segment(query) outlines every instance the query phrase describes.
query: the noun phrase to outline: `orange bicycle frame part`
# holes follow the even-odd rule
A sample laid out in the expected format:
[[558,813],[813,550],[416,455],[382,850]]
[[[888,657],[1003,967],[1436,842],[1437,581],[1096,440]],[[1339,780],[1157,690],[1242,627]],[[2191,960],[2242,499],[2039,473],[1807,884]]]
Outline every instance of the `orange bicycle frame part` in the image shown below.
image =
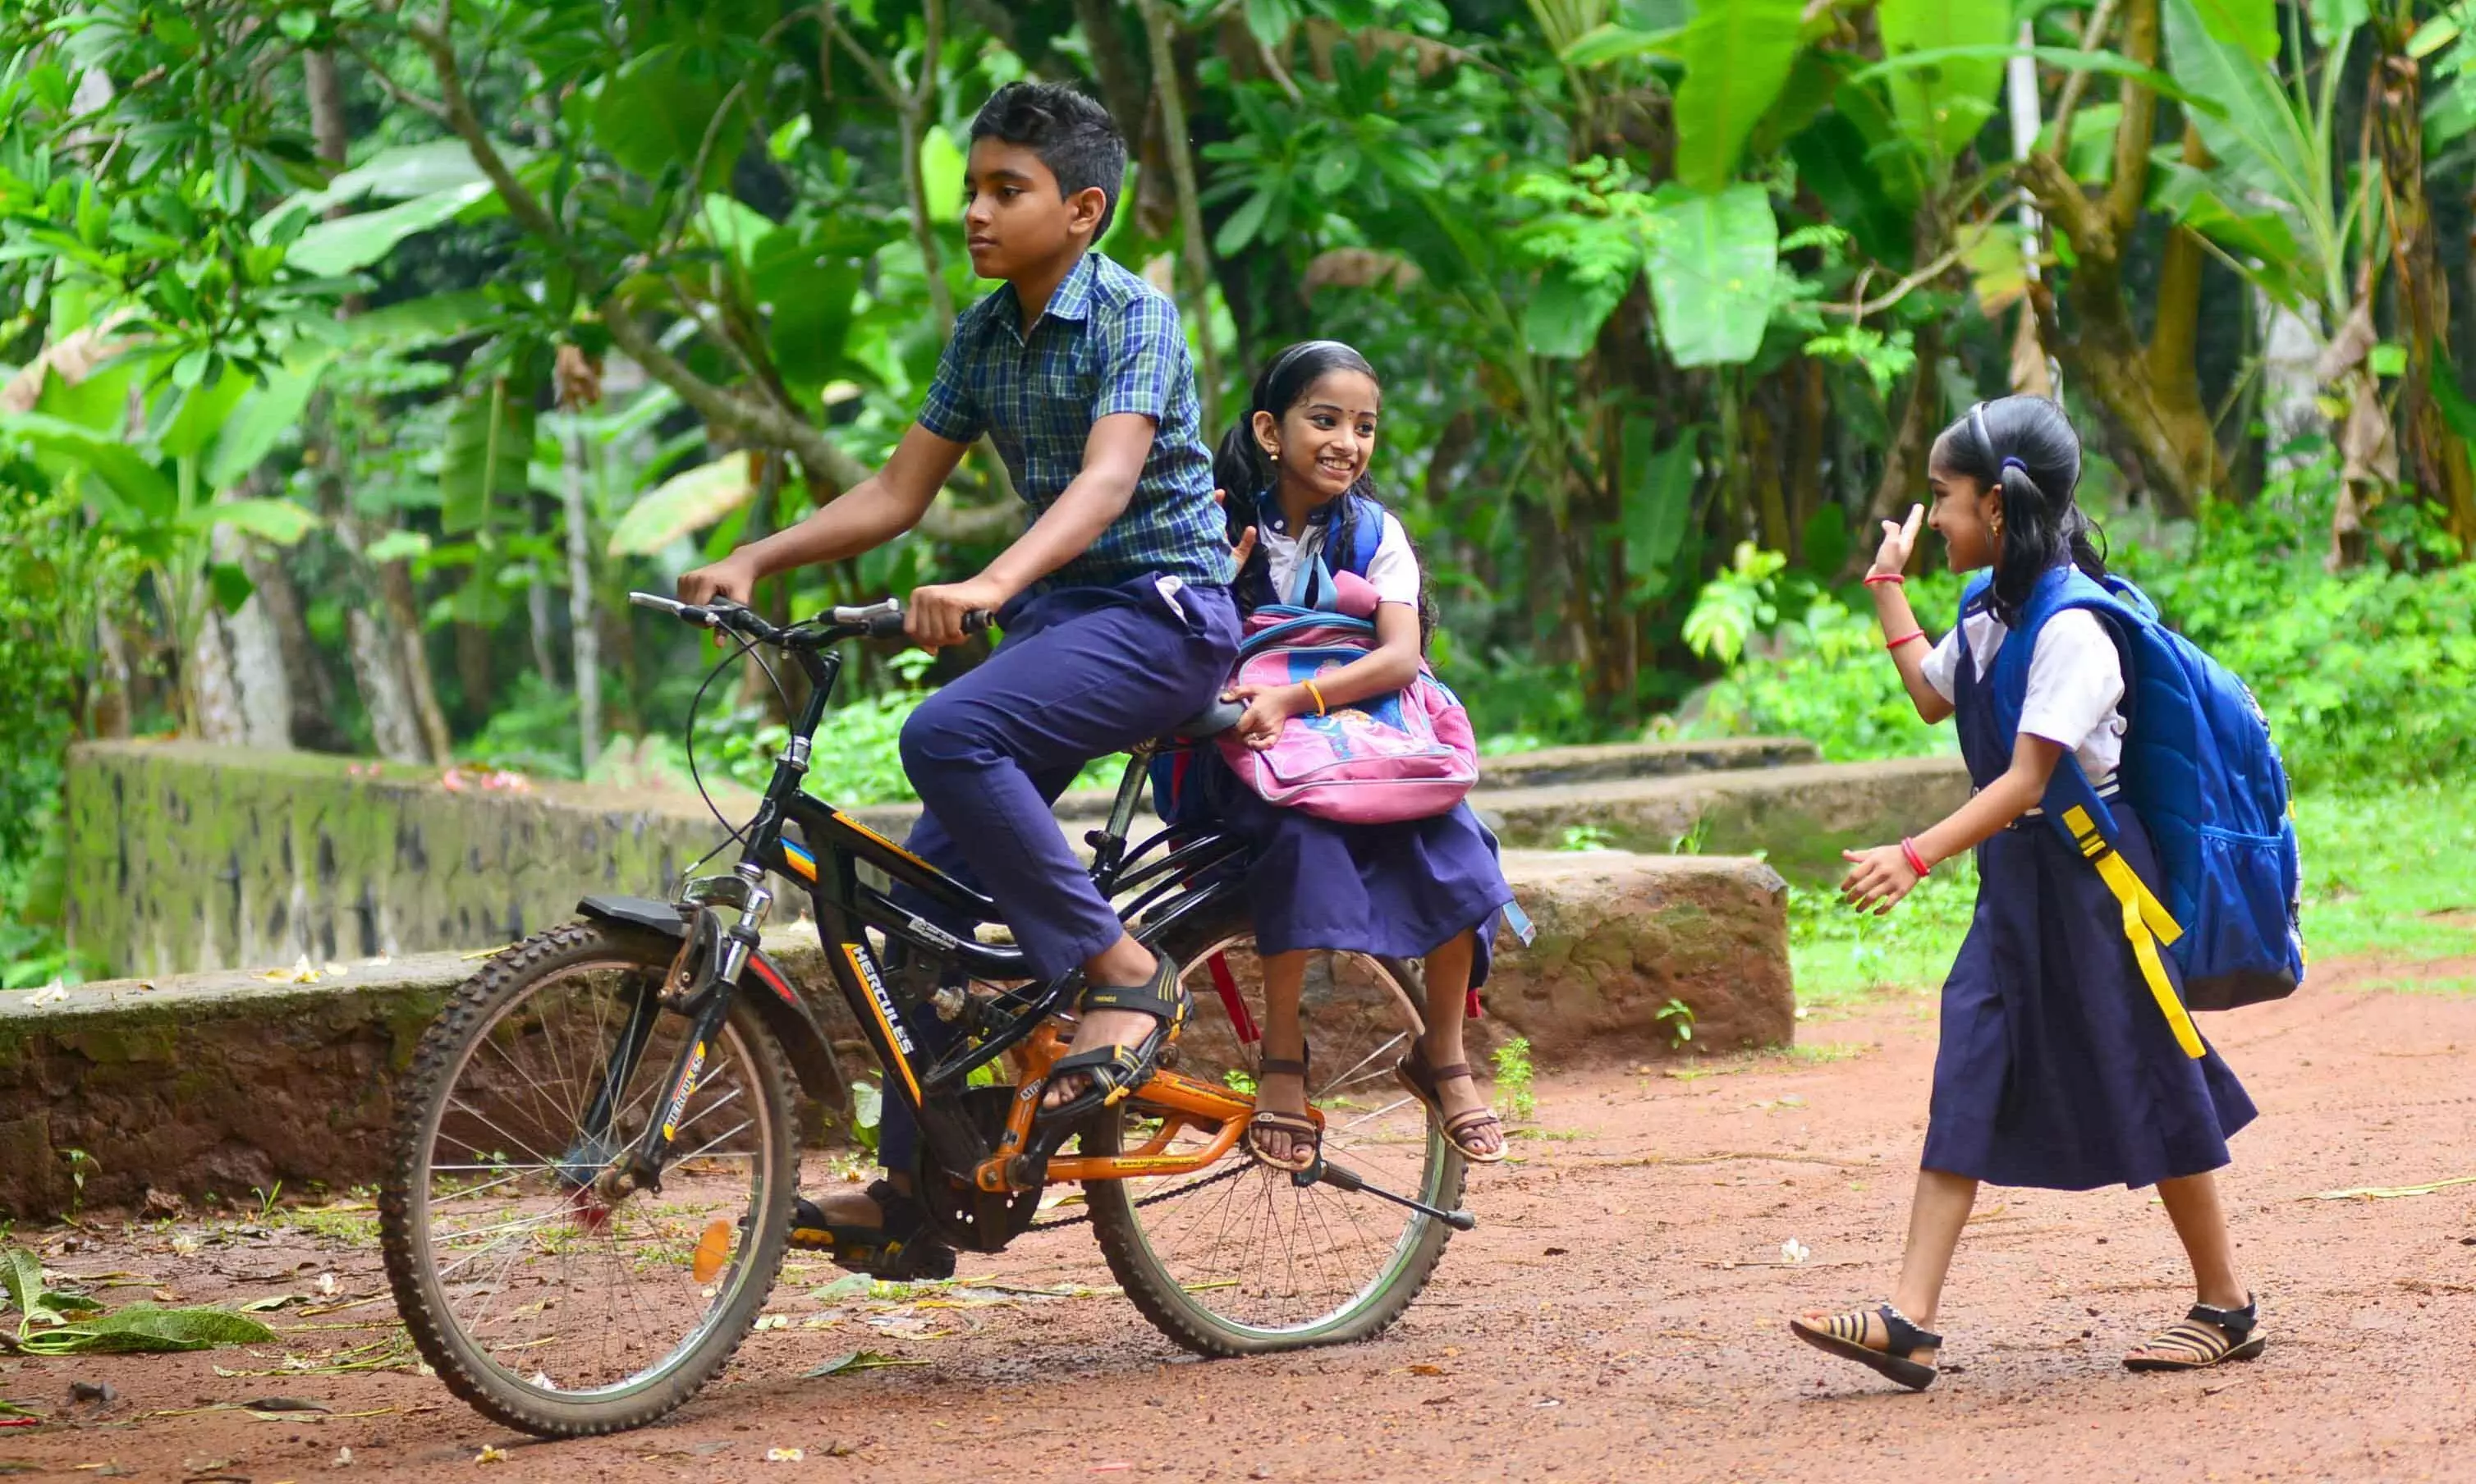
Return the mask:
[[[1052,1158],[1046,1169],[1048,1184],[1183,1175],[1205,1169],[1226,1156],[1235,1147],[1254,1110],[1253,1100],[1229,1088],[1165,1069],[1158,1072],[1129,1098],[1131,1104],[1162,1118],[1163,1127],[1143,1147],[1129,1153]],[[1027,1146],[1051,1067],[1067,1050],[1053,1026],[1044,1026],[1027,1042],[1018,1057],[1019,1077],[1007,1125],[997,1151],[975,1170],[975,1183],[985,1192],[1012,1190],[1007,1168]],[[1164,1152],[1182,1127],[1212,1132],[1209,1142],[1179,1154]],[[1321,1125],[1322,1113],[1310,1107],[1308,1116]]]

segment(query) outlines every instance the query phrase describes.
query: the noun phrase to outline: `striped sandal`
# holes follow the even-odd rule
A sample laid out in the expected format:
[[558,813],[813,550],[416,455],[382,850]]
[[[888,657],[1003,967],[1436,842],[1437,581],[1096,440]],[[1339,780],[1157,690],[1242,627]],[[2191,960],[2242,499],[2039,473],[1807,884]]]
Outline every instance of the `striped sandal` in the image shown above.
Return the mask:
[[[1250,1118],[1245,1138],[1250,1152],[1268,1168],[1297,1174],[1314,1169],[1319,1159],[1322,1125],[1309,1117],[1259,1106]],[[1260,1102],[1262,1078],[1271,1076],[1295,1076],[1301,1080],[1301,1098],[1305,1097],[1311,1051],[1302,1044],[1302,1055],[1296,1059],[1266,1056],[1259,1061],[1256,1071]],[[1280,1133],[1289,1137],[1289,1153],[1287,1159],[1275,1159],[1259,1140],[1259,1132]]]
[[[1859,1309],[1830,1316],[1818,1324],[1801,1318],[1789,1321],[1792,1332],[1807,1343],[1829,1353],[1863,1364],[1912,1391],[1922,1391],[1931,1385],[1940,1373],[1937,1367],[1911,1358],[1920,1348],[1940,1350],[1944,1337],[1917,1326],[1887,1301],[1870,1311]],[[1884,1343],[1880,1348],[1867,1342],[1878,1323]]]
[[[1503,1161],[1509,1151],[1499,1118],[1489,1107],[1469,1109],[1448,1117],[1445,1111],[1439,1088],[1442,1082],[1462,1078],[1475,1079],[1467,1061],[1439,1066],[1428,1064],[1422,1043],[1413,1041],[1410,1052],[1396,1063],[1395,1076],[1400,1086],[1429,1110],[1447,1140],[1466,1161],[1475,1164],[1494,1164]],[[1476,1135],[1493,1129],[1497,1133],[1498,1147],[1492,1150],[1482,1150],[1473,1141]]]
[[2254,1359],[2265,1351],[2266,1336],[2259,1331],[2259,1302],[2256,1295],[2240,1310],[2194,1304],[2185,1319],[2149,1337],[2140,1349],[2124,1357],[2125,1369],[2139,1373],[2187,1372],[2209,1368],[2224,1362]]

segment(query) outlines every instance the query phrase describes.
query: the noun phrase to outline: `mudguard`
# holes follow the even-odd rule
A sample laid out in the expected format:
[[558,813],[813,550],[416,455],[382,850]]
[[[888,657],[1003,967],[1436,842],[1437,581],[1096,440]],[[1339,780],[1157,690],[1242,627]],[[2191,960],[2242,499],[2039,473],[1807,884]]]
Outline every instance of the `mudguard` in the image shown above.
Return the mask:
[[[752,956],[748,969],[760,992],[746,997],[787,1054],[805,1096],[828,1109],[848,1107],[848,1093],[829,1037],[811,1008],[784,974],[761,951]],[[686,920],[674,903],[655,899],[595,895],[581,899],[577,910],[582,917],[646,928],[676,939],[686,936]]]

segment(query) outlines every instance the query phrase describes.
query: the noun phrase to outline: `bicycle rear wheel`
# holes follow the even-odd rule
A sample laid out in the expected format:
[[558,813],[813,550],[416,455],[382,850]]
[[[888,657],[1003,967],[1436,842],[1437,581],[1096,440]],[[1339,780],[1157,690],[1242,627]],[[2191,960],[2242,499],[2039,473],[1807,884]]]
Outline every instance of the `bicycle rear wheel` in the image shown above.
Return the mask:
[[[786,1060],[753,1010],[738,1003],[712,1039],[689,1098],[675,1111],[664,1106],[689,1021],[657,1008],[656,998],[679,944],[658,934],[600,923],[577,923],[543,933],[501,954],[458,989],[423,1039],[401,1084],[392,1161],[380,1204],[383,1251],[399,1310],[419,1351],[452,1392],[499,1422],[550,1438],[593,1435],[642,1425],[682,1404],[722,1367],[749,1332],[783,1260],[798,1156]],[[592,1182],[656,1117],[674,1117],[678,1153],[659,1185],[607,1204]]]
[[[1151,1323],[1190,1351],[1216,1356],[1258,1354],[1364,1339],[1389,1326],[1426,1285],[1451,1233],[1442,1222],[1373,1197],[1320,1184],[1306,1186],[1250,1157],[1243,1143],[1216,1164],[1185,1176],[1087,1182],[1084,1190],[1102,1252],[1127,1296]],[[1302,1016],[1313,1057],[1308,1095],[1325,1116],[1325,1154],[1373,1183],[1450,1210],[1462,1195],[1466,1165],[1391,1076],[1420,1032],[1424,995],[1415,965],[1362,954],[1320,952],[1309,961]],[[1198,1009],[1178,1041],[1178,1069],[1189,1076],[1250,1089],[1261,1048],[1247,1026],[1235,1025],[1213,980],[1216,958],[1250,1004],[1263,1003],[1252,931],[1242,909],[1160,946],[1182,964]],[[1092,1153],[1128,1151],[1149,1142],[1160,1126],[1143,1112],[1138,1098],[1082,1138]],[[1177,1134],[1168,1153],[1209,1142],[1190,1128]]]

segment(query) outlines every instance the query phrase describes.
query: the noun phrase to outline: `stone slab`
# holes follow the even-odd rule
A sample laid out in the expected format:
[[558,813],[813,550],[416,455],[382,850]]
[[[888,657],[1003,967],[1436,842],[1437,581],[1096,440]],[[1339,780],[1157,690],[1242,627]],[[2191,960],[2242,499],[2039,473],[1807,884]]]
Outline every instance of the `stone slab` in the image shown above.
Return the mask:
[[1759,853],[1792,878],[1816,878],[1836,872],[1842,849],[1895,842],[1956,810],[1970,794],[1967,772],[1957,756],[1845,764],[1815,764],[1663,779],[1551,785],[1473,796],[1473,804],[1507,847],[1557,848],[1577,829],[1596,830],[1600,844],[1642,853]]
[[[262,973],[232,972],[102,982],[53,993],[0,993],[0,1214],[30,1219],[65,1210],[76,1196],[67,1150],[86,1151],[86,1204],[133,1205],[150,1187],[192,1197],[322,1183],[336,1190],[374,1179],[382,1170],[393,1082],[450,991],[475,971],[479,955],[429,953],[378,963],[350,962],[311,983],[271,982]],[[1694,1050],[1719,1051],[1790,1042],[1795,1026],[1782,878],[1753,859],[1511,851],[1506,872],[1540,930],[1530,948],[1504,946],[1472,1046],[1481,1053],[1514,1032],[1527,1036],[1544,1070],[1599,1059],[1643,1060],[1681,1050],[1661,1009],[1676,1000],[1693,1011]],[[857,1034],[824,974],[812,927],[768,933],[768,950],[817,1006],[828,1033],[850,1049]]]

